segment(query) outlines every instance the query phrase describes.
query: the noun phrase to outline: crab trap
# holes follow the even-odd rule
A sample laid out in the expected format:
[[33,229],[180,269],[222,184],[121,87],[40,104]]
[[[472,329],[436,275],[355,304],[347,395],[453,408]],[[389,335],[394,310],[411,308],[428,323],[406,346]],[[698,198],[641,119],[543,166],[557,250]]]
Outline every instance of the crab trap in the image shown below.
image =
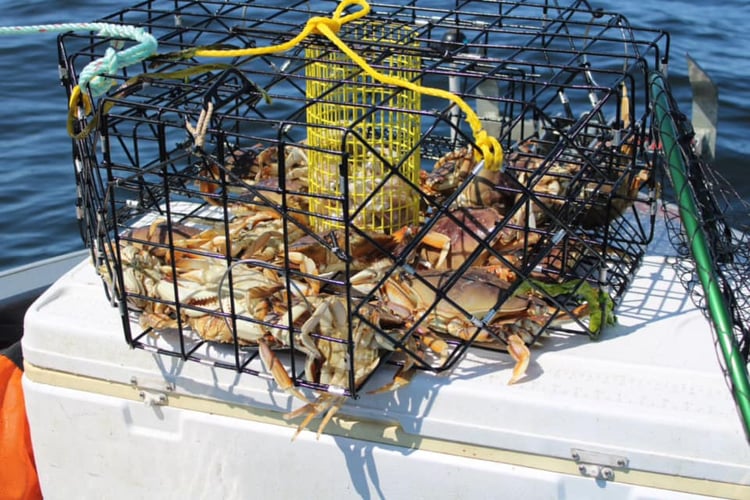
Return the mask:
[[[377,368],[388,363],[408,369],[448,370],[471,345],[507,351],[517,360],[513,380],[523,375],[531,344],[550,333],[596,335],[608,324],[651,237],[654,199],[647,132],[650,118],[646,72],[666,63],[667,37],[663,32],[633,29],[621,15],[591,9],[588,3],[465,1],[446,7],[444,2],[286,2],[177,1],[147,1],[107,17],[104,22],[143,27],[158,40],[158,51],[140,63],[121,68],[98,63],[131,46],[133,42],[92,34],[65,34],[59,43],[63,82],[71,97],[70,123],[83,231],[111,299],[121,309],[126,340],[131,346],[252,374],[267,374],[262,358],[281,383],[354,396]],[[94,79],[84,69],[97,67]]]

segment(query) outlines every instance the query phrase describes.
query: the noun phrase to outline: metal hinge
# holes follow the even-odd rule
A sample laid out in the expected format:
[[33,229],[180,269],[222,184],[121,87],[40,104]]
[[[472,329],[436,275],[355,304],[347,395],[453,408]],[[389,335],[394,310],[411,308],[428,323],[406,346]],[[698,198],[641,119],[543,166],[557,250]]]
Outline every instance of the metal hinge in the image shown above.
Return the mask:
[[627,457],[596,452],[573,448],[571,451],[571,456],[577,463],[579,472],[584,476],[589,477],[606,480],[613,480],[617,469],[623,470],[628,468],[629,462]]
[[167,393],[171,392],[175,389],[172,384],[162,380],[155,382],[149,383],[143,380],[139,381],[134,375],[130,381],[132,386],[138,391],[138,395],[147,406],[163,406],[168,404],[168,398]]

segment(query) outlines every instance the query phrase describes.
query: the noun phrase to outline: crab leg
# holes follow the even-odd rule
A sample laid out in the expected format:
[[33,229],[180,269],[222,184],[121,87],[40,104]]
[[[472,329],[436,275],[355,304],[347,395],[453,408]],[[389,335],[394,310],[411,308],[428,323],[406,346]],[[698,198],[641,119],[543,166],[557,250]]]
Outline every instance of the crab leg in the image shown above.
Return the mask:
[[259,339],[258,344],[260,357],[267,371],[270,372],[274,379],[281,389],[303,401],[308,404],[310,404],[309,400],[298,390],[294,386],[293,382],[278,358],[263,339]]
[[346,397],[327,394],[322,394],[315,402],[309,403],[298,409],[288,413],[282,417],[286,420],[292,420],[302,415],[306,415],[305,419],[299,424],[295,433],[292,438],[292,442],[306,428],[313,419],[325,412],[325,415],[319,425],[316,435],[316,439],[319,439],[327,425],[333,417],[340,409],[346,401]]

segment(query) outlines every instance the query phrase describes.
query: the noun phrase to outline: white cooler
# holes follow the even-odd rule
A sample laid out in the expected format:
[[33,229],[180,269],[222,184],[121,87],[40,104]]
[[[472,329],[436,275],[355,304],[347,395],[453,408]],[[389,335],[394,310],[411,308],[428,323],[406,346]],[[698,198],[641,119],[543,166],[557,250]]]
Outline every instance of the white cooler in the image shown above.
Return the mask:
[[[581,335],[549,337],[536,349],[525,380],[508,387],[512,363],[507,355],[472,349],[450,374],[419,373],[406,389],[349,401],[316,441],[317,420],[292,443],[296,422],[286,422],[281,416],[302,403],[278,389],[272,380],[128,347],[124,339],[119,312],[107,302],[100,279],[89,262],[82,262],[44,293],[28,312],[23,346],[26,363],[24,387],[35,455],[45,498],[296,498],[569,498],[750,498],[750,448],[719,363],[708,323],[687,296],[662,251],[650,252],[617,312],[618,325],[607,329],[598,343]],[[365,389],[375,389],[389,380],[392,371],[377,374]],[[669,248],[663,241],[651,248]]]

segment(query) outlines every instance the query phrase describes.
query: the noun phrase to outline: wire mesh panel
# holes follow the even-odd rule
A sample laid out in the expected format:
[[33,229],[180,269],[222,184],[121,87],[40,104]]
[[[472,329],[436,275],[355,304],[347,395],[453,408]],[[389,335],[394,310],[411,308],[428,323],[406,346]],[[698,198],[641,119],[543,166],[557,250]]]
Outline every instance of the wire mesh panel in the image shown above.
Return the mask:
[[[345,199],[351,207],[350,213],[357,212],[356,225],[379,231],[393,232],[407,224],[417,224],[419,201],[416,191],[407,186],[418,182],[420,155],[416,149],[420,136],[420,95],[414,90],[400,91],[392,85],[383,85],[368,76],[344,54],[330,46],[320,45],[306,49],[306,96],[310,103],[307,109],[307,141],[312,147],[309,152],[309,190],[314,195],[341,195],[344,188],[349,192]],[[421,67],[416,32],[406,25],[395,23],[370,23],[360,25],[350,36],[363,45],[370,43],[390,45],[378,62],[383,65],[387,75],[409,81],[418,78]],[[311,204],[312,213],[334,216],[330,218],[314,217],[311,221],[316,231],[341,227],[343,208],[329,198],[312,197]],[[346,187],[339,182],[341,157],[324,151],[341,151],[346,150],[348,171]],[[380,156],[390,164],[399,165],[397,176],[390,176]],[[384,183],[382,190],[375,187]]]
[[[112,15],[105,21],[145,26],[159,39],[159,52],[141,64],[106,76],[116,83],[73,121],[82,224],[112,300],[121,306],[126,339],[133,346],[255,374],[267,371],[258,358],[263,357],[283,387],[302,386],[352,396],[386,360],[408,369],[447,370],[474,344],[507,351],[517,360],[513,381],[523,376],[531,345],[550,330],[598,336],[623,294],[652,234],[651,165],[644,149],[648,112],[647,71],[665,61],[665,34],[633,28],[619,15],[592,10],[587,3],[465,1],[446,7],[444,2],[373,3],[366,18],[341,25],[337,35],[362,61],[341,56],[340,47],[316,33],[283,50],[256,55],[225,51],[288,44],[313,17],[330,17],[338,2],[298,2],[282,8],[272,2],[150,1]],[[64,85],[71,91],[84,67],[124,41],[69,34],[59,41]],[[479,152],[483,149],[462,107],[426,89],[443,89],[474,109],[485,132],[499,140],[506,155],[501,169],[491,168]],[[392,72],[405,85],[369,78],[361,62],[382,73]]]

